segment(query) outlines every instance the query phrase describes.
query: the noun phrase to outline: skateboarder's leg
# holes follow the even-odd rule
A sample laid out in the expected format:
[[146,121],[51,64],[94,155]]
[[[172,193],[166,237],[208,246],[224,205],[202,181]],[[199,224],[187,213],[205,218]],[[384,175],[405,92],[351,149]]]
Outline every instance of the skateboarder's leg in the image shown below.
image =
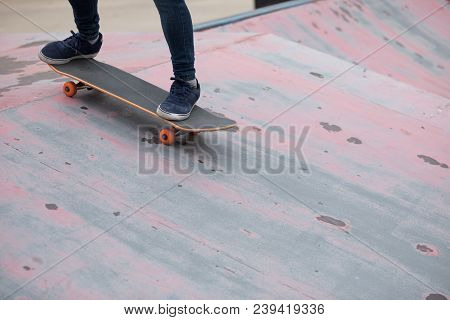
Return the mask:
[[172,56],[173,69],[175,77],[185,80],[191,80],[195,79],[195,75],[194,60],[195,60],[194,47],[193,28],[191,16],[188,8],[184,0],[154,0],[160,15],[161,22],[164,34]]
[[99,35],[99,20],[100,20],[98,12],[98,0],[69,0],[73,10],[74,19],[77,26],[79,32],[82,37],[87,40],[96,40]]
[[42,48],[38,55],[41,60],[49,64],[62,64],[67,63],[74,59],[83,58],[94,58],[98,53],[102,45],[102,36],[99,32],[99,17],[97,9],[97,0],[68,0],[72,6],[75,20],[79,33],[75,34],[75,33],[70,37],[62,41],[51,42]]
[[154,0],[159,12],[163,31],[171,53],[174,76],[170,93],[166,100],[158,107],[157,112],[161,117],[171,120],[183,120],[188,118],[195,104],[200,96],[200,86],[196,80],[194,63],[195,59],[194,46],[193,28],[191,16],[188,8],[184,0]]

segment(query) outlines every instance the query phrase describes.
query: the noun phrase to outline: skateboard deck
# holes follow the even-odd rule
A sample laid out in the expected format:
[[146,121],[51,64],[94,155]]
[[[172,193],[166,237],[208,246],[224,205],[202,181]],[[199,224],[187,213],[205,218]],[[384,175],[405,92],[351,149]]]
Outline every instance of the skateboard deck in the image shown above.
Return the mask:
[[[166,144],[173,144],[173,136],[178,132],[186,132],[195,133],[209,131],[225,130],[236,126],[236,121],[227,118],[218,116],[196,105],[192,111],[188,119],[180,121],[172,121],[163,119],[156,114],[157,106],[167,97],[168,92],[137,77],[110,65],[91,59],[78,59],[62,65],[49,65],[52,70],[59,74],[76,80],[79,83],[69,82],[64,83],[64,92],[68,97],[73,97],[79,89],[94,89],[109,95],[145,112],[154,117],[159,119],[167,124],[169,128],[164,128],[160,133],[161,141]],[[164,136],[169,139],[166,142]]]

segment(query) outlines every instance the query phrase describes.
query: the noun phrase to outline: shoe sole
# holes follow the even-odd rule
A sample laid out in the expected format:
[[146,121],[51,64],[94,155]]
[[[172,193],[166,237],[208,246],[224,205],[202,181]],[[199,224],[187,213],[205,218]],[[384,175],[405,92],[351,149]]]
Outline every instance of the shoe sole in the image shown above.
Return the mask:
[[175,114],[166,112],[161,109],[159,104],[156,113],[162,118],[163,118],[167,120],[176,121],[181,121],[186,119],[190,116],[191,112],[190,112],[187,114]]
[[[176,121],[181,121],[186,119],[189,118],[190,115],[193,109],[192,107],[191,111],[187,114],[177,114],[169,113],[161,109],[161,105],[159,105],[156,112],[159,116],[167,120]],[[194,108],[196,104],[200,99],[199,97],[194,103]]]
[[71,58],[63,59],[56,59],[50,58],[46,56],[40,51],[38,55],[39,59],[44,62],[48,64],[58,65],[62,64],[66,64],[73,60],[78,59],[87,59],[96,57],[98,53],[91,54],[87,55],[75,56]]

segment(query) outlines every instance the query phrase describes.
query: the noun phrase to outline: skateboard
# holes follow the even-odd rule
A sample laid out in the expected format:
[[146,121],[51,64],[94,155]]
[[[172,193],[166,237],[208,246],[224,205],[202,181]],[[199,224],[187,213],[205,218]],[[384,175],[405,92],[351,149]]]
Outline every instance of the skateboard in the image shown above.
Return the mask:
[[236,121],[227,118],[218,116],[196,105],[194,107],[189,118],[181,121],[172,121],[164,119],[158,116],[156,112],[158,106],[166,98],[169,93],[162,89],[128,73],[110,65],[98,61],[93,59],[78,59],[62,65],[48,65],[52,70],[59,74],[77,81],[78,82],[71,81],[65,82],[63,86],[64,94],[69,97],[74,97],[77,91],[86,89],[90,90],[94,89],[113,97],[130,105],[152,116],[161,120],[165,124],[159,133],[160,142],[166,145],[171,145],[176,141],[176,137],[182,135],[193,135],[202,132],[224,130],[236,127]]

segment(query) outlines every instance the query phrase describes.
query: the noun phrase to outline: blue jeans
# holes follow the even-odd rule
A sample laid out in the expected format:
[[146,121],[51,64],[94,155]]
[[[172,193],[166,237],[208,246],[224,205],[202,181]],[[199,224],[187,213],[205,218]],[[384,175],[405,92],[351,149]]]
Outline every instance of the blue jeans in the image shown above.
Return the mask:
[[[194,65],[195,57],[192,19],[188,8],[184,0],[154,0],[154,1],[159,12],[163,31],[171,53],[172,59],[173,70],[175,77],[185,80],[190,80],[195,79],[195,70]],[[95,39],[99,33],[99,17],[97,5],[98,0],[69,0],[72,7],[77,27],[80,34],[87,40]]]

